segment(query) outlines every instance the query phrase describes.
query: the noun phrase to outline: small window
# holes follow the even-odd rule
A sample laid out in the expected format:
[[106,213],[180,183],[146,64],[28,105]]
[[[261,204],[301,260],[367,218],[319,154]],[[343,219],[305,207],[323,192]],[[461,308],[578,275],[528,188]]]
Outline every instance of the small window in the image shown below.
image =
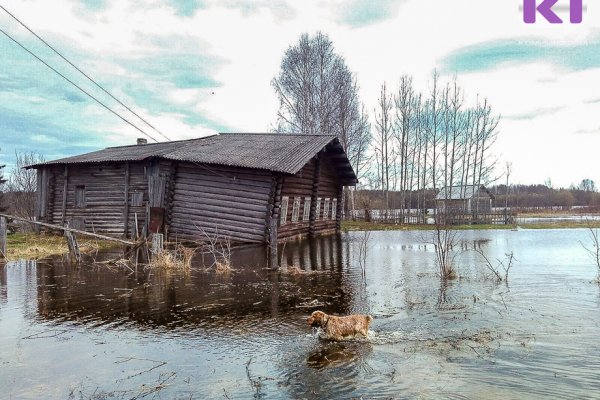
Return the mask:
[[328,218],[330,202],[330,198],[326,198],[324,202],[323,213],[323,220],[327,220]]
[[294,223],[298,222],[299,216],[300,206],[301,198],[299,197],[294,197],[294,201],[293,205],[291,222]]
[[134,192],[132,193],[131,194],[131,206],[136,207],[143,206],[143,193],[141,192]]
[[334,198],[332,201],[331,219],[334,220],[336,220],[337,214],[337,202],[338,202],[337,198]]
[[305,197],[304,200],[303,220],[305,222],[310,220],[310,214],[311,198],[309,197]]
[[287,196],[283,196],[281,201],[280,214],[280,225],[285,225],[287,221],[287,215],[288,209],[289,197]]
[[315,221],[319,219],[321,203],[321,199],[322,198],[318,197],[315,209]]
[[83,185],[77,185],[75,188],[75,207],[78,208],[85,208],[86,206],[85,186]]

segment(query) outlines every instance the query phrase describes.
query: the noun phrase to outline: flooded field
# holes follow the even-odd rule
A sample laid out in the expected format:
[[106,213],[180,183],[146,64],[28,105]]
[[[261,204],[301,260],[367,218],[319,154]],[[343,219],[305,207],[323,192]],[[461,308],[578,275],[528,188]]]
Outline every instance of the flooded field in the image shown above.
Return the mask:
[[[364,253],[366,233],[355,232],[284,246],[283,258],[292,268],[285,272],[267,270],[261,247],[235,250],[233,271],[219,274],[198,268],[187,274],[139,269],[133,272],[88,264],[77,268],[59,262],[12,262],[0,269],[0,399],[139,399],[332,398],[373,397],[478,399],[485,398],[600,398],[600,286],[594,282],[596,270],[578,241],[588,241],[586,229],[463,231],[455,263],[461,278],[444,284],[436,274],[433,246],[425,243],[430,232],[371,232]],[[307,316],[316,309],[335,314],[369,313],[375,316],[368,339],[335,343],[322,340],[306,323]],[[504,259],[505,253],[513,252],[517,261],[510,271],[508,284],[495,282],[474,248],[481,250],[491,260]]]

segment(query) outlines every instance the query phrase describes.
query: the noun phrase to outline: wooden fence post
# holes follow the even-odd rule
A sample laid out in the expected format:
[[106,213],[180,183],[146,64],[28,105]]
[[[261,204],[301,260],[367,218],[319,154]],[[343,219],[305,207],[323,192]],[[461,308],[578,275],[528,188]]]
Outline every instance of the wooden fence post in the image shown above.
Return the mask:
[[66,238],[69,249],[69,256],[71,261],[74,260],[79,264],[82,260],[76,237],[74,233],[66,230],[65,229],[64,234]]
[[164,238],[163,234],[159,233],[153,233],[150,235],[151,239],[151,253],[155,255],[160,253],[163,251],[164,247]]
[[0,259],[6,259],[7,245],[7,221],[5,217],[0,217]]

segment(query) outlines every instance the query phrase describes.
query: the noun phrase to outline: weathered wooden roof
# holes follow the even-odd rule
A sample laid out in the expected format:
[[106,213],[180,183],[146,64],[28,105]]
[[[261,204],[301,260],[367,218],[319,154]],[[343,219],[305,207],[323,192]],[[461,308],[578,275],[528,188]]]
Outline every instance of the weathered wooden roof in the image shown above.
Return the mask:
[[460,200],[473,198],[477,194],[479,190],[481,190],[488,194],[493,199],[493,195],[483,186],[473,185],[467,185],[465,186],[453,186],[449,188],[445,187],[441,189],[436,198],[436,200]]
[[200,163],[260,169],[291,174],[295,174],[313,157],[322,150],[332,154],[342,183],[348,185],[357,184],[357,179],[345,152],[337,137],[329,135],[280,134],[263,133],[226,133],[196,139],[116,147],[111,147],[101,150],[80,155],[28,166],[29,169],[44,165],[67,164],[83,164],[122,161],[139,161],[155,158]]

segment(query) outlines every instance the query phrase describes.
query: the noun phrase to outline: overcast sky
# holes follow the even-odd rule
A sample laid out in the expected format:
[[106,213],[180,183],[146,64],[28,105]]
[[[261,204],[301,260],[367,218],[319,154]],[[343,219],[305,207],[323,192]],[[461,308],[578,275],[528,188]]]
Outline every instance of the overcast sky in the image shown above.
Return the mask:
[[[418,91],[429,92],[431,74],[436,68],[445,80],[456,74],[471,103],[477,95],[488,98],[495,112],[502,115],[499,138],[494,150],[502,162],[513,162],[513,182],[542,183],[550,178],[555,186],[568,186],[588,177],[600,183],[600,8],[595,1],[583,1],[587,8],[581,24],[569,24],[568,12],[556,11],[566,23],[552,26],[539,15],[537,24],[524,24],[521,8],[522,0],[403,0],[300,1],[272,0],[151,0],[143,1],[103,0],[0,0],[0,3],[131,108],[140,114],[172,140],[230,131],[247,132],[270,131],[275,121],[277,101],[269,81],[277,74],[283,54],[304,32],[313,33],[319,30],[327,34],[359,81],[361,98],[370,111],[374,109],[381,83],[396,87],[401,74],[413,75]],[[0,33],[0,163],[14,164],[14,151],[34,150],[52,159],[118,145],[133,144],[141,134],[76,89]],[[0,28],[98,98],[159,140],[165,140],[86,80],[0,9]],[[559,0],[559,5],[568,6],[570,0]]]

